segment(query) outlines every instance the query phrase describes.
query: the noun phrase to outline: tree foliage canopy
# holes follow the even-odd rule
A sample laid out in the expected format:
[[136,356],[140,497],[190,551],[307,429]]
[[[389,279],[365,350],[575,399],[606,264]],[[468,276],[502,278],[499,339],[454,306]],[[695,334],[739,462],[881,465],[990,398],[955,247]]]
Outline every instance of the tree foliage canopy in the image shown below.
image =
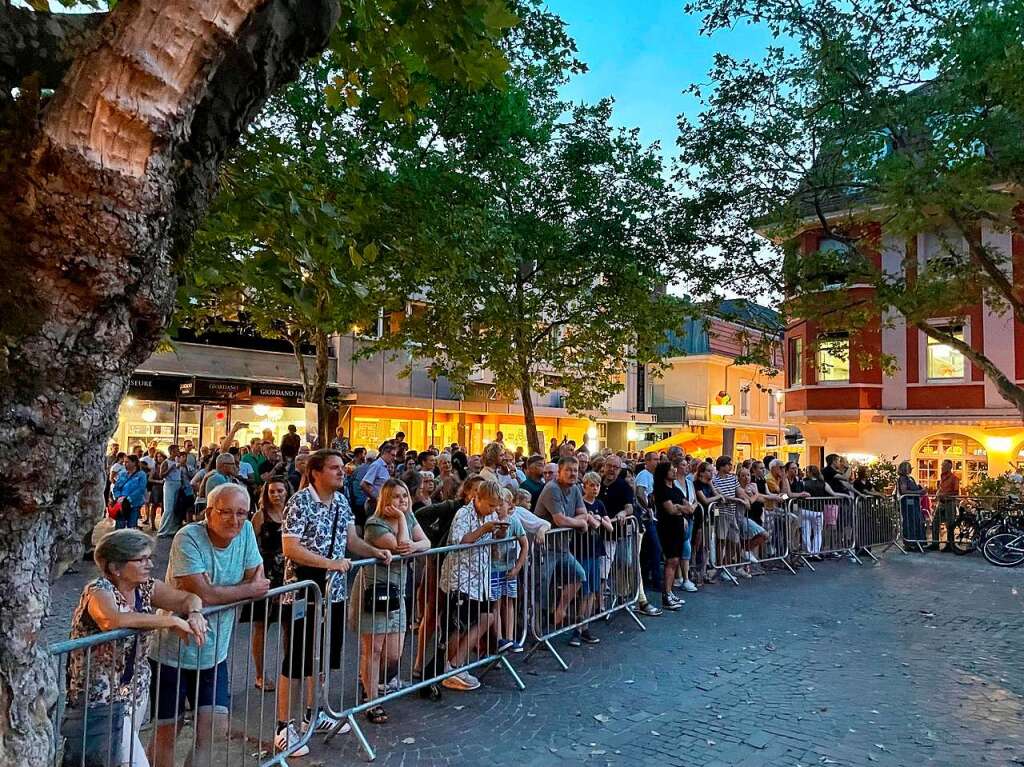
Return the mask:
[[[713,268],[696,275],[696,289],[704,293],[787,294],[789,315],[814,321],[825,330],[857,330],[883,317],[897,317],[958,350],[986,371],[1008,400],[1024,409],[1024,393],[970,345],[928,322],[934,316],[958,318],[977,300],[1024,320],[1024,307],[1009,277],[1011,253],[980,238],[981,227],[1020,234],[1021,173],[1024,168],[1024,79],[1024,7],[1020,3],[983,0],[857,0],[851,3],[798,0],[700,0],[689,7],[704,14],[708,34],[743,22],[767,24],[778,40],[759,62],[718,55],[708,84],[691,87],[703,107],[696,119],[680,118],[678,180],[685,190],[676,240],[694,262],[712,252],[720,254]],[[880,232],[899,239],[934,231],[942,242],[940,255],[910,269],[884,270],[879,260]],[[818,230],[830,247],[795,258],[801,231]],[[832,288],[866,284],[875,290],[852,293]]]

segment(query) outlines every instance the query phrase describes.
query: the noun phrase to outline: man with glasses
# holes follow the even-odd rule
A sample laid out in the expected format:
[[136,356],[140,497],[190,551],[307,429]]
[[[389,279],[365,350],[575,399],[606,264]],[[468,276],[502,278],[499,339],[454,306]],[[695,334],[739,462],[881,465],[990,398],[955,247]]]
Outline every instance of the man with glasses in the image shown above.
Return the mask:
[[[235,610],[225,610],[211,616],[205,642],[200,646],[180,640],[171,630],[161,630],[150,650],[150,658],[157,665],[150,692],[156,712],[156,728],[149,761],[156,767],[173,764],[176,738],[187,700],[195,716],[195,764],[210,764],[212,758],[211,749],[215,743],[226,743],[230,695],[228,654],[235,620]],[[242,486],[227,482],[209,492],[205,521],[187,525],[176,534],[171,546],[165,582],[199,597],[205,607],[258,599],[266,595],[271,582],[264,576],[262,559],[252,525],[248,519],[250,495]]]

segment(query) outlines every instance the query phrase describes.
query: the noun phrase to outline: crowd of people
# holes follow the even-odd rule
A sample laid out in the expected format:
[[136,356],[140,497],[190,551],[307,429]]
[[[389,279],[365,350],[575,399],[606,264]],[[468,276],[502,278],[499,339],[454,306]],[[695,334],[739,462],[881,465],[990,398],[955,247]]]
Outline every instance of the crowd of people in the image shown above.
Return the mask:
[[[246,601],[256,688],[277,694],[277,748],[303,756],[302,732],[348,728],[313,705],[314,657],[328,670],[340,668],[345,630],[358,631],[360,695],[372,704],[403,654],[407,633],[414,637],[412,673],[422,680],[443,675],[443,688],[470,692],[481,684],[467,667],[470,657],[523,650],[522,575],[532,551],[538,550],[546,626],[568,635],[569,646],[600,642],[591,619],[606,608],[617,565],[639,556],[641,574],[630,609],[653,618],[683,608],[683,597],[716,580],[724,569],[747,579],[760,571],[759,558],[778,555],[782,531],[791,535],[793,561],[821,558],[823,531],[852,540],[851,521],[828,512],[842,503],[802,507],[790,498],[842,499],[877,495],[866,475],[837,454],[807,469],[770,455],[761,460],[695,458],[678,447],[644,454],[589,450],[568,440],[552,441],[549,455],[527,455],[506,448],[501,433],[477,455],[454,444],[444,449],[412,450],[401,432],[374,449],[352,447],[341,428],[328,449],[303,447],[293,426],[278,445],[269,433],[238,446],[238,423],[216,447],[195,451],[192,444],[122,453],[115,444],[108,459],[109,500],[120,504],[115,529],[98,540],[94,555],[101,576],[87,585],[73,619],[72,638],[121,627],[155,631],[104,645],[120,679],[94,682],[79,658],[71,654],[65,735],[80,746],[69,753],[71,762],[113,749],[134,765],[165,764],[187,703],[196,716],[196,751],[202,755],[226,731],[229,706],[228,653],[236,614],[223,610],[206,619],[201,609]],[[284,589],[279,598],[265,599],[270,590],[308,581],[321,588],[328,646],[317,652],[314,626],[302,591]],[[275,621],[284,626],[280,669],[264,669],[266,627]],[[164,581],[152,577],[154,541],[139,525],[161,537],[174,536]],[[138,743],[137,726],[152,714],[156,729],[148,752]],[[911,496],[921,491],[904,465],[900,471],[900,493]],[[388,712],[378,702],[364,711],[372,723],[388,722]],[[629,552],[622,532],[628,522],[640,552]],[[352,562],[362,558],[377,560],[379,567],[360,566],[351,578]],[[418,560],[420,565],[411,577],[405,563]],[[445,556],[423,556],[445,546]]]

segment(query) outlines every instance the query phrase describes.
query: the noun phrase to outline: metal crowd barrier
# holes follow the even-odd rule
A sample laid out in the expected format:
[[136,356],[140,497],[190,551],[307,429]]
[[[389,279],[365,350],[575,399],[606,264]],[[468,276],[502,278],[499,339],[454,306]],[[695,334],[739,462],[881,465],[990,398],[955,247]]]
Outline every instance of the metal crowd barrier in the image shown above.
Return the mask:
[[778,564],[795,574],[791,561],[794,549],[792,542],[798,528],[796,519],[784,503],[764,509],[760,523],[750,517],[745,507],[735,502],[716,500],[705,510],[701,557],[721,576],[735,585],[739,583],[738,577],[751,577],[751,565]]
[[[986,521],[1008,501],[1006,496],[939,496],[933,492],[923,495],[900,495],[895,497],[900,509],[902,524],[901,538],[905,549],[912,548],[922,553],[930,546],[950,545],[955,527],[961,517],[968,516],[978,523]],[[925,511],[927,505],[927,519]]]
[[[323,710],[337,722],[326,735],[326,742],[348,725],[371,761],[376,755],[356,717],[364,712],[371,721],[381,721],[383,704],[413,693],[435,698],[445,680],[451,679],[467,690],[480,683],[470,672],[481,668],[480,677],[498,665],[508,672],[520,691],[526,687],[506,655],[524,646],[527,629],[527,594],[525,590],[527,563],[515,578],[496,576],[496,563],[509,551],[518,551],[517,541],[488,538],[471,544],[446,546],[393,559],[387,566],[371,559],[352,563],[345,617],[324,620]],[[499,589],[505,596],[492,600]]]
[[643,631],[647,629],[632,610],[639,604],[640,584],[640,544],[639,527],[633,517],[618,521],[608,519],[606,524],[596,530],[580,531],[568,528],[553,529],[545,534],[543,543],[532,547],[529,569],[530,635],[535,643],[527,655],[527,660],[541,648],[548,650],[565,672],[569,666],[552,644],[552,639],[568,632],[586,629],[597,620],[606,619],[619,612],[626,612]]
[[862,564],[857,556],[858,506],[854,498],[846,497],[817,497],[813,498],[792,498],[787,501],[788,516],[792,529],[793,552],[806,567],[815,572],[813,562],[831,556],[845,556],[858,564]]
[[[275,678],[278,665],[306,647],[292,645],[290,654],[284,651],[285,632],[294,628],[294,619],[281,620],[280,601],[287,597],[311,605],[314,637],[320,630],[321,594],[316,584],[305,581],[271,590],[261,599],[208,608],[203,612],[217,636],[207,648],[219,662],[200,671],[189,657],[193,649],[171,632],[118,630],[58,643],[48,649],[59,665],[62,686],[60,699],[51,716],[55,735],[54,767],[114,767],[125,764],[135,767],[167,767],[187,762],[194,767],[218,765],[285,765],[287,758],[305,748],[314,730],[297,728],[297,737],[282,749],[275,749],[276,723],[279,717],[274,696],[254,688],[257,664],[264,669],[264,680]],[[318,690],[314,688],[309,704],[315,712],[319,709]],[[312,663],[319,664],[318,648],[314,645]],[[243,630],[245,620],[251,625],[248,633]],[[230,626],[231,641],[223,639]]]
[[856,499],[856,543],[858,551],[870,557],[877,562],[878,558],[873,550],[877,547],[884,547],[882,553],[893,547],[901,548],[899,544],[900,536],[900,515],[897,499],[892,496],[861,496]]

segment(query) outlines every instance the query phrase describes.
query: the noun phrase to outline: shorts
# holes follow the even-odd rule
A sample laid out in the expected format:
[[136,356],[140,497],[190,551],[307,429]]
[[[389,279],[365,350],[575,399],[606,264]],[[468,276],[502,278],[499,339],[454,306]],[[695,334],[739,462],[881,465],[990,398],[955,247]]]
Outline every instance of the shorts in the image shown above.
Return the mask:
[[735,513],[730,511],[719,510],[716,522],[716,535],[719,541],[730,541],[734,543],[739,543],[740,539],[740,534]]
[[[281,675],[291,679],[307,678],[314,675],[315,638],[314,633],[316,620],[310,620],[309,611],[316,609],[311,603],[307,603],[305,615],[292,621],[291,616],[295,604],[282,605],[280,614],[281,636]],[[321,631],[320,657],[326,667],[333,670],[341,667],[341,661],[345,630],[346,601],[332,602],[328,613],[330,624],[330,645],[328,654],[323,644],[326,640],[325,631]],[[292,638],[303,637],[303,644],[292,652]]]
[[518,577],[514,578],[509,577],[509,571],[498,571],[492,570],[490,576],[490,588],[491,600],[495,601],[503,597],[508,597],[514,599],[518,597]]
[[766,535],[766,529],[750,518],[745,517],[738,520],[742,540],[748,541],[762,535]]
[[157,724],[165,724],[177,721],[184,713],[186,700],[193,712],[212,709],[216,713],[228,713],[230,704],[230,685],[228,660],[224,660],[214,667],[201,670],[187,669],[159,663],[151,660],[153,678],[150,688]]
[[544,551],[544,583],[550,583],[558,571],[558,576],[554,583],[556,587],[569,583],[586,581],[587,575],[585,570],[574,556],[566,551],[552,550]]
[[582,581],[581,592],[584,596],[592,594],[598,593],[600,587],[601,575],[601,561],[602,557],[590,557],[582,559],[579,563],[586,576]]
[[602,579],[607,579],[610,575],[612,566],[614,561],[617,548],[617,541],[606,541],[605,546],[605,555],[600,558],[600,575]]
[[481,621],[482,616],[488,614],[491,608],[491,601],[474,599],[462,592],[454,591],[447,594],[448,619],[452,630],[459,632],[465,632]]

